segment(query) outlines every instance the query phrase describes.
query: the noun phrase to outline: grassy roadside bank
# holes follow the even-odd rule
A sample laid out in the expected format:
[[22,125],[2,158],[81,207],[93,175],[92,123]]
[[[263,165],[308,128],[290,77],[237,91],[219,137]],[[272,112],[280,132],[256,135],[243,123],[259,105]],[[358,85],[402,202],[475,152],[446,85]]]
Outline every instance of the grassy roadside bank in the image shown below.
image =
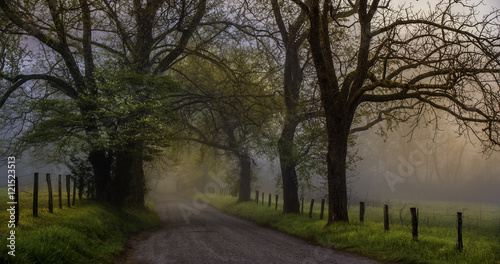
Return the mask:
[[[254,202],[236,203],[236,198],[224,196],[211,196],[209,202],[222,211],[248,219],[257,223],[310,241],[315,243],[349,252],[358,253],[377,260],[406,263],[434,263],[438,264],[459,263],[482,263],[500,264],[500,229],[497,221],[491,225],[464,226],[464,249],[461,253],[455,249],[455,242],[456,230],[453,223],[445,219],[419,227],[419,242],[412,241],[411,232],[411,227],[404,222],[400,224],[394,221],[389,232],[384,232],[382,221],[368,214],[364,223],[354,220],[349,224],[339,223],[325,229],[326,221],[319,221],[319,212],[315,211],[311,220],[305,215],[285,215],[280,212],[266,206],[258,205]],[[355,207],[350,209],[351,220],[356,215],[356,210],[360,209]],[[368,207],[367,212],[371,212]]]
[[[19,226],[15,228],[15,256],[8,255],[8,238],[12,229],[8,227],[9,212],[7,210],[7,195],[1,192],[0,201],[0,241],[4,241],[0,255],[0,263],[112,263],[124,250],[127,235],[153,227],[159,223],[157,214],[149,210],[120,210],[90,201],[84,200],[77,202],[76,206],[68,208],[63,205],[63,209],[54,208],[54,213],[49,213],[45,201],[39,205],[39,217],[32,217],[32,196],[25,194],[20,194],[20,203],[21,207]],[[44,193],[39,197],[46,197]]]

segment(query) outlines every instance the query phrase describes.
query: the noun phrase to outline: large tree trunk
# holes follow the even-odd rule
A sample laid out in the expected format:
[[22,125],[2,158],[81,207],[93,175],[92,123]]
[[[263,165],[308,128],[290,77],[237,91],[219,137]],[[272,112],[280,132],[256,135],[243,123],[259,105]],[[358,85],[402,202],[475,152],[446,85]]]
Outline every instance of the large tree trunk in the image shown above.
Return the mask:
[[296,129],[297,123],[289,120],[291,118],[288,113],[285,117],[285,122],[281,136],[278,142],[279,155],[283,187],[283,197],[284,201],[283,206],[283,213],[300,213],[300,205],[298,197],[298,183],[296,169],[297,164],[294,149],[294,134]]
[[238,202],[250,201],[251,191],[251,159],[248,154],[244,153],[244,154],[239,155],[240,171],[239,192],[239,197]]
[[[320,9],[320,1],[311,1],[308,15],[310,24],[308,40],[311,47],[311,52],[316,72],[318,83],[321,93],[321,99],[325,114],[328,141],[326,163],[327,161],[328,200],[329,204],[328,225],[336,221],[348,222],[347,201],[346,170],[347,148],[348,137],[355,111],[356,105],[351,105],[348,103],[349,93],[349,87],[346,82],[346,87],[340,87],[338,81],[335,69],[328,25],[328,17],[322,15],[329,14]],[[363,79],[357,81],[362,83]]]
[[338,109],[340,104],[325,107],[328,139],[327,158],[327,168],[328,190],[328,206],[329,212],[327,225],[333,224],[336,221],[348,222],[347,197],[346,168],[349,130],[352,122],[353,114],[346,114]]
[[283,186],[283,197],[284,201],[283,208],[283,213],[299,213],[300,207],[298,196],[298,183],[296,170],[297,162],[297,157],[294,149],[294,136],[296,128],[299,123],[298,113],[299,109],[298,101],[303,78],[303,73],[300,64],[300,60],[298,55],[301,43],[295,43],[293,38],[290,43],[286,43],[287,48],[286,55],[284,77],[284,91],[286,111],[284,125],[278,144],[280,162]]
[[129,190],[128,194],[125,197],[123,203],[123,207],[130,208],[132,207],[137,208],[141,208],[145,206],[145,197],[146,193],[145,178],[143,167],[143,159],[139,157],[133,156],[130,168],[130,177],[128,186]]
[[93,168],[94,174],[96,195],[96,199],[101,202],[109,203],[112,201],[111,178],[111,158],[107,156],[105,150],[94,150],[89,153],[89,160]]
[[[145,179],[143,167],[143,160],[139,155],[135,155],[130,151],[133,149],[128,149],[116,155],[116,168],[114,182],[114,194],[113,201],[114,205],[125,208],[144,207],[145,185]],[[135,144],[130,144],[134,146],[127,146],[130,148],[135,147],[136,150],[141,148]]]

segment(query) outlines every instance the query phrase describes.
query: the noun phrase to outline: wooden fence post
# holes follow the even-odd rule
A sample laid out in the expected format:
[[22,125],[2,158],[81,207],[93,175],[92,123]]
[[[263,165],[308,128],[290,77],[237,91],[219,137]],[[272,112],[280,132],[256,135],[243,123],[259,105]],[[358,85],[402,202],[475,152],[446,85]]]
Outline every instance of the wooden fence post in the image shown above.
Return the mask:
[[87,185],[86,198],[88,199],[90,198],[91,186],[91,182],[89,181],[88,180]]
[[78,183],[78,196],[80,202],[82,199],[83,192],[84,188],[84,185],[83,176],[80,175],[78,178],[78,181],[75,181],[75,183]]
[[389,231],[389,222],[388,209],[388,205],[384,205],[384,229],[385,231]]
[[304,197],[302,197],[301,200],[302,204],[301,205],[301,214],[304,214]]
[[460,251],[462,251],[463,247],[462,236],[462,214],[461,212],[457,212],[457,231],[456,248]]
[[272,194],[270,192],[269,194],[268,207],[271,207]]
[[418,241],[418,222],[417,209],[413,207],[414,208],[410,208],[411,215],[412,219],[412,236],[414,241]]
[[49,210],[50,213],[53,213],[53,198],[52,194],[51,179],[50,173],[47,173],[46,176],[47,185],[49,194],[49,198],[48,202]]
[[15,183],[14,190],[14,194],[15,212],[15,220],[14,225],[17,227],[19,220],[19,213],[20,209],[19,198],[19,183],[18,178],[16,175],[14,178]]
[[275,201],[275,210],[277,210],[278,206],[278,202],[279,196],[280,195],[276,194]]
[[33,198],[33,215],[34,217],[38,217],[38,178],[39,174],[38,173],[34,173]]
[[256,190],[256,195],[255,200],[257,205],[259,202],[259,192],[260,191]]
[[58,187],[59,203],[59,208],[62,209],[62,177],[59,173],[58,178]]
[[309,215],[309,218],[312,218],[312,215],[314,203],[314,199],[311,200]]
[[265,195],[264,191],[263,193],[262,191],[262,205],[264,205]]
[[322,199],[321,204],[320,220],[323,220],[324,212],[325,203],[325,199]]
[[364,222],[365,207],[365,203],[364,202],[360,202],[360,214],[359,216],[360,222]]
[[67,203],[68,207],[71,207],[71,186],[70,175],[66,175],[66,185],[67,199]]
[[73,180],[73,196],[72,205],[75,206],[76,194],[76,186],[77,188],[76,180],[76,176]]

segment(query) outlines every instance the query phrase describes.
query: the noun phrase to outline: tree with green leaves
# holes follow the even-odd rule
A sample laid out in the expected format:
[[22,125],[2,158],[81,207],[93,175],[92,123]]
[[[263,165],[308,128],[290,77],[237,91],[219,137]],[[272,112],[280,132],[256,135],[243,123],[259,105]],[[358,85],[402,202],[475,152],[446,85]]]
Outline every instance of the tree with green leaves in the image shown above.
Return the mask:
[[[271,50],[275,57],[278,57],[283,66],[282,73],[282,95],[284,103],[282,118],[282,126],[277,145],[281,171],[281,182],[283,190],[283,213],[299,213],[299,189],[310,190],[317,188],[311,183],[314,175],[325,175],[324,166],[318,165],[323,163],[324,158],[318,153],[324,153],[326,139],[324,135],[323,115],[319,105],[319,92],[317,88],[317,84],[313,81],[314,71],[311,58],[311,52],[307,43],[308,30],[307,25],[307,14],[292,2],[272,0],[262,6],[268,9],[276,32],[272,38],[276,43],[277,48],[283,51]],[[365,130],[383,119],[371,120],[368,125],[355,127],[352,132],[357,132]],[[354,165],[356,158],[352,152],[347,163]],[[350,142],[354,146],[354,137],[351,137]],[[342,35],[343,31],[339,29],[337,34]]]
[[272,66],[266,65],[266,60],[262,60],[259,53],[249,47],[226,47],[224,56],[219,57],[219,63],[213,63],[197,56],[193,56],[185,60],[182,65],[178,65],[175,69],[182,73],[180,82],[186,87],[178,102],[172,104],[179,107],[185,128],[183,137],[187,140],[199,143],[229,154],[237,160],[239,171],[238,183],[239,187],[239,201],[250,201],[252,170],[252,151],[254,153],[260,137],[265,131],[265,124],[271,120],[275,108],[274,97],[274,89],[272,81],[274,72]]
[[[12,75],[2,74],[2,78],[10,83],[1,97],[4,102],[14,90],[31,83],[42,82],[68,100],[77,108],[88,145],[88,156],[94,170],[97,200],[111,202],[121,206],[139,206],[143,205],[144,189],[143,153],[149,147],[142,137],[140,124],[145,117],[142,103],[152,105],[151,100],[157,100],[142,94],[152,94],[156,86],[147,86],[152,79],[162,75],[174,64],[180,60],[201,24],[203,17],[209,11],[206,0],[169,2],[158,0],[132,1],[128,4],[118,1],[64,1],[52,0],[48,1],[0,1],[2,15],[12,26],[2,32],[9,35],[21,35],[26,37],[27,45],[35,46],[47,60],[39,60],[38,68],[30,67],[31,72]],[[128,86],[137,85],[125,93],[133,102],[122,117],[114,119],[109,118],[112,113],[100,116],[102,99],[113,97],[119,99],[121,91],[114,88],[115,95],[105,94],[113,89],[101,90],[112,78],[99,78],[98,70],[108,66],[112,76],[120,72],[130,73],[134,78],[128,78],[128,84],[118,84]],[[116,162],[120,171],[118,174],[123,178],[123,186],[127,186],[129,197],[113,197],[112,166]],[[120,127],[120,146],[109,150],[102,141],[116,140],[104,137],[115,127]],[[205,44],[205,38],[196,38],[199,43],[193,46]]]
[[[300,96],[301,89],[304,85],[303,81],[305,68],[307,64],[307,59],[301,58],[301,51],[304,52],[304,42],[306,41],[307,31],[305,27],[306,19],[305,13],[301,10],[296,10],[292,7],[282,7],[287,3],[279,4],[277,0],[272,0],[271,5],[274,17],[280,33],[282,42],[285,50],[285,55],[283,84],[285,109],[283,126],[280,137],[278,141],[278,151],[280,162],[282,183],[283,185],[283,213],[299,213],[300,207],[298,192],[298,181],[296,169],[300,158],[296,148],[295,136],[298,125],[304,120],[317,116],[317,112],[304,112]],[[287,14],[287,17],[292,16],[293,10],[298,14],[288,23],[285,22],[282,9],[293,9]]]

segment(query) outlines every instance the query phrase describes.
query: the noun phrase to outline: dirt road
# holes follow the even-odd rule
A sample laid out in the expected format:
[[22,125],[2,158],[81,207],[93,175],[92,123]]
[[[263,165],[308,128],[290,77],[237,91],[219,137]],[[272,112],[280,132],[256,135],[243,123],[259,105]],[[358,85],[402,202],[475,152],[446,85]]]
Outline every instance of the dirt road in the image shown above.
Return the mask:
[[331,263],[335,264],[348,263],[362,264],[367,263],[378,263],[372,260],[316,246],[290,236],[257,225],[248,221],[222,213],[213,207],[196,200],[192,200],[171,196],[160,196],[156,200],[155,207],[162,220],[162,226],[156,230],[145,232],[130,239],[128,253],[118,263],[250,263],[278,263],[282,264],[299,263]]

